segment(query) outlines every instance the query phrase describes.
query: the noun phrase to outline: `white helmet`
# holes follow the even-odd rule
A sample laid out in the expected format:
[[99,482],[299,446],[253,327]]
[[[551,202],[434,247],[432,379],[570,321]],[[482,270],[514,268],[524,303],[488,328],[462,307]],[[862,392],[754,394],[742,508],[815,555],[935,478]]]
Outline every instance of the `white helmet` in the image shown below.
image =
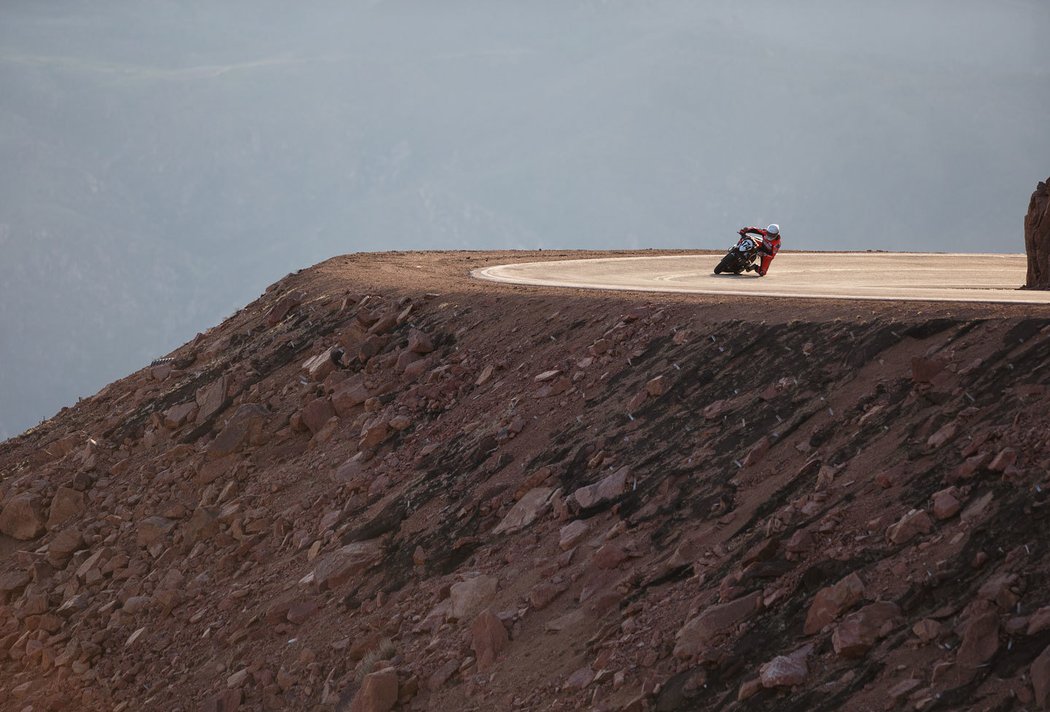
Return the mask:
[[767,228],[766,232],[772,235],[779,235],[780,229],[778,224],[770,224]]

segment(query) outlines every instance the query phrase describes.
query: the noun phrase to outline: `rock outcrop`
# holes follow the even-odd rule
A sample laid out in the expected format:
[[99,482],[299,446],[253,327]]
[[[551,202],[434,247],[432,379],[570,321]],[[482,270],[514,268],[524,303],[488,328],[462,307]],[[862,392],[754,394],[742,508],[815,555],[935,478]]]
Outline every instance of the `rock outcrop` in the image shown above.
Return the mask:
[[1050,289],[1050,192],[1050,178],[1045,182],[1039,182],[1031,197],[1027,214],[1024,221],[1024,235],[1027,258],[1027,275],[1025,287],[1032,289]]

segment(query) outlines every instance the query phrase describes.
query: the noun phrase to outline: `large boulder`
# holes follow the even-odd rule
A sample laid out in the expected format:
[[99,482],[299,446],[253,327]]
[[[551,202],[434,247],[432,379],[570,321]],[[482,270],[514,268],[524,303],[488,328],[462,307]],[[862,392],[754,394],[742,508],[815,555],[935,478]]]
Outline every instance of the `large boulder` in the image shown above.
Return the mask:
[[51,501],[48,520],[46,525],[49,530],[57,528],[85,511],[87,506],[86,497],[84,493],[70,487],[60,486]]
[[509,641],[509,637],[505,627],[498,617],[489,609],[485,609],[474,620],[471,626],[471,633],[472,647],[475,653],[479,671],[486,672],[493,667],[501,651],[505,648]]
[[359,690],[354,697],[349,707],[350,712],[389,712],[398,702],[399,688],[396,668],[388,667],[366,675]]
[[864,657],[879,639],[890,632],[901,614],[899,607],[892,602],[880,601],[871,604],[848,616],[838,625],[833,634],[832,641],[836,654],[846,657]]
[[579,488],[573,493],[573,497],[581,509],[590,509],[617,499],[625,490],[629,468],[625,466],[594,484]]
[[246,442],[259,442],[269,412],[264,405],[254,403],[240,405],[223,429],[210,444],[207,451],[207,458],[216,459],[235,453]]
[[805,635],[811,635],[818,632],[826,625],[830,624],[844,611],[852,606],[864,597],[865,588],[863,582],[855,572],[850,574],[834,585],[822,589],[817,592],[808,611],[803,630]]
[[495,576],[482,575],[453,584],[450,588],[450,609],[447,616],[448,619],[461,621],[470,619],[484,608],[495,596],[498,586],[498,580]]
[[43,503],[41,497],[34,493],[23,493],[13,497],[6,502],[0,512],[0,532],[20,541],[33,540],[45,532],[45,520],[43,512]]
[[540,487],[528,491],[513,507],[493,531],[493,534],[514,533],[526,527],[531,524],[546,511],[549,506],[554,490],[548,487]]
[[1027,258],[1027,275],[1025,287],[1032,289],[1050,289],[1050,192],[1050,178],[1045,182],[1039,182],[1031,197],[1028,212],[1024,221],[1024,235]]
[[332,590],[381,562],[383,557],[382,541],[378,539],[364,541],[354,542],[343,547],[319,560],[314,571],[314,582],[319,590]]
[[757,591],[729,602],[708,607],[696,617],[688,621],[677,633],[674,654],[677,658],[685,659],[700,653],[722,633],[753,617],[762,607],[762,593]]

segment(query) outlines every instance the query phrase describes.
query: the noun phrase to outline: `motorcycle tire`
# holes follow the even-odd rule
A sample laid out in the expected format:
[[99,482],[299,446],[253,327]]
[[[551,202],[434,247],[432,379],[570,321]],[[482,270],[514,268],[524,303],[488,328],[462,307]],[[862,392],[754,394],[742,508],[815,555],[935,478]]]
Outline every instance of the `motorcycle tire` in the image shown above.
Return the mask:
[[718,264],[714,269],[714,274],[720,274],[723,272],[729,272],[733,271],[730,266],[729,262],[731,261],[732,257],[731,255],[726,255]]

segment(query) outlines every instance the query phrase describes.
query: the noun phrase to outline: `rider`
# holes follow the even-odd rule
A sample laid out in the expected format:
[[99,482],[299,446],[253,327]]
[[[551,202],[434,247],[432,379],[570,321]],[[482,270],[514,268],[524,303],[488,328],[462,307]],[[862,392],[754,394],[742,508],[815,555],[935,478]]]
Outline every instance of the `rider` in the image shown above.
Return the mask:
[[762,237],[759,248],[762,253],[761,264],[754,264],[748,267],[746,271],[755,271],[760,276],[764,276],[767,272],[770,265],[779,250],[781,245],[780,229],[778,224],[771,224],[765,229],[754,227],[745,227],[737,232],[742,237],[750,232]]

